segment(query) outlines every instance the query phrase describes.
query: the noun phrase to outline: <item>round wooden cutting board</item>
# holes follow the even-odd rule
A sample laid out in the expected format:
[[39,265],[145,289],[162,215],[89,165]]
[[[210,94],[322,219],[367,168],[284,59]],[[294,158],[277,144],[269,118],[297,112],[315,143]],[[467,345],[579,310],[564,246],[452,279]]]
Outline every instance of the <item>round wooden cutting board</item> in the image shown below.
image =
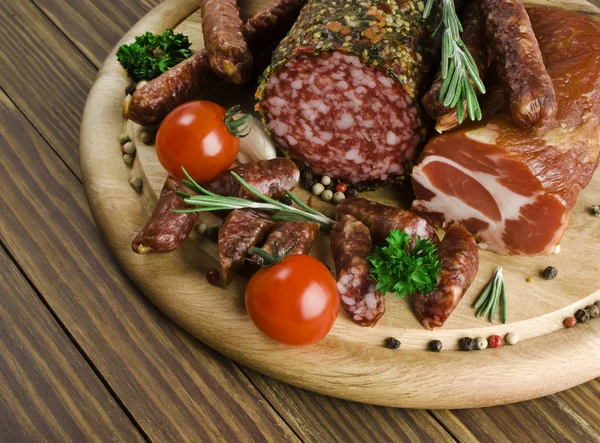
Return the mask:
[[[97,223],[115,256],[125,271],[150,300],[178,324],[205,343],[242,364],[293,385],[340,398],[381,405],[416,408],[451,408],[480,407],[520,401],[560,391],[600,376],[600,317],[566,330],[561,322],[577,310],[600,300],[600,219],[590,215],[591,205],[600,203],[600,172],[582,193],[575,208],[559,254],[548,257],[504,257],[482,251],[480,271],[475,282],[444,327],[434,331],[424,330],[411,312],[410,300],[387,297],[387,312],[374,329],[355,326],[342,311],[331,333],[317,345],[297,348],[278,344],[259,333],[246,314],[243,296],[246,280],[239,277],[225,290],[207,284],[205,274],[210,268],[219,268],[217,246],[195,232],[181,249],[169,254],[136,255],[131,249],[131,241],[150,216],[166,175],[157,160],[153,145],[146,145],[138,138],[142,128],[122,118],[121,106],[129,80],[113,53],[109,55],[89,95],[81,130],[81,162],[87,196]],[[133,27],[118,45],[131,42],[135,36],[148,31],[159,33],[170,27],[191,37],[194,51],[202,48],[202,33],[196,0],[166,0]],[[497,266],[503,266],[508,295],[508,324],[502,325],[475,318],[472,304]],[[471,352],[457,350],[458,338],[502,335],[515,332],[522,339],[517,345]],[[252,87],[223,85],[209,93],[209,98],[226,106],[235,103],[252,104]],[[133,138],[139,151],[131,168],[123,163],[117,137],[127,131]],[[583,0],[530,2],[569,8],[592,14],[600,14],[600,9]],[[360,195],[384,202],[402,205],[394,188]],[[332,265],[328,236],[322,235],[312,254]],[[270,0],[253,0],[240,3],[246,18]],[[546,281],[541,278],[541,271],[551,264],[560,272],[556,280]],[[440,354],[426,351],[427,342],[434,339],[442,340],[445,348]],[[128,185],[132,177],[140,177],[145,185],[140,196]],[[383,340],[393,336],[403,343],[399,350],[385,349]],[[214,216],[203,214],[201,220],[212,226],[217,222]],[[319,209],[329,214],[333,213],[333,206],[323,202]],[[297,189],[298,196],[306,200],[308,193]],[[152,133],[157,128],[144,128]]]

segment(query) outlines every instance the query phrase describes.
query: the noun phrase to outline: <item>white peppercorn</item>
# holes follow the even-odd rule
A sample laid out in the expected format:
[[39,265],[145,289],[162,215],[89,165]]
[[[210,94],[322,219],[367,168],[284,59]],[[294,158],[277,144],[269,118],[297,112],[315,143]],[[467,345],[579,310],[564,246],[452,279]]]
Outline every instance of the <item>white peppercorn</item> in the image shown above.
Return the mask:
[[324,190],[321,194],[321,196],[322,200],[328,202],[332,200],[333,196],[333,192],[329,190]]
[[123,154],[123,159],[124,163],[130,165],[133,163],[134,159],[134,157],[133,156],[129,154],[125,154],[124,156]]
[[130,142],[125,143],[123,147],[125,153],[128,154],[132,155],[135,154],[136,150],[136,148],[134,144],[130,141]]
[[488,346],[488,342],[486,338],[482,337],[478,337],[476,340],[476,343],[477,349],[482,350],[487,348]]
[[145,144],[147,144],[151,141],[151,137],[149,132],[147,131],[142,131],[139,136],[141,141]]
[[331,184],[331,178],[328,176],[323,176],[321,179],[321,183],[325,186],[327,186]]
[[208,228],[206,224],[204,223],[199,223],[201,224],[197,225],[196,229],[199,234],[205,234]]
[[313,195],[318,196],[322,194],[324,190],[324,186],[320,183],[317,183],[313,185],[312,190],[311,190]]
[[519,339],[518,335],[514,333],[510,332],[505,337],[505,341],[510,345],[514,345],[518,343]]
[[332,200],[334,204],[338,204],[339,203],[346,198],[344,193],[342,192],[336,192],[333,196],[333,200]]

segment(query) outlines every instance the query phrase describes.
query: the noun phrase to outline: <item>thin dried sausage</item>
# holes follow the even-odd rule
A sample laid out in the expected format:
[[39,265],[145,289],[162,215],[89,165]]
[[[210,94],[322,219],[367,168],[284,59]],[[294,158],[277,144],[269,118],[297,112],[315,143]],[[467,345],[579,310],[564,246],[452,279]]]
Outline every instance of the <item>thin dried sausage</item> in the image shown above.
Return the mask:
[[333,228],[331,232],[331,248],[334,259],[337,277],[337,286],[340,293],[342,306],[355,324],[373,327],[385,312],[384,295],[376,290],[376,283],[370,273],[370,266],[366,258],[373,250],[369,229],[361,222],[350,215],[343,215],[339,221]]
[[523,128],[528,128],[538,125],[542,127],[548,126],[554,121],[557,111],[557,100],[552,81],[546,69],[538,43],[533,31],[530,20],[521,0],[479,0],[479,6],[485,21],[486,37],[494,55],[497,73],[503,86],[504,94],[509,104],[510,114],[514,123]]
[[[283,221],[278,223],[275,229],[267,237],[261,249],[272,256],[274,250],[274,246],[276,242],[280,253],[287,252],[287,255],[308,254],[312,246],[318,235],[320,227],[318,223],[312,222],[288,221]],[[258,261],[258,256],[254,255],[251,258],[252,261]]]
[[189,192],[178,180],[172,177],[168,177],[164,185],[157,203],[149,220],[132,242],[132,250],[139,254],[145,254],[151,252],[170,252],[180,247],[183,242],[188,238],[198,217],[198,213],[173,213],[174,209],[186,209],[192,207],[184,203],[183,199],[176,194],[176,191]]
[[397,229],[404,232],[410,237],[415,238],[418,236],[423,239],[431,239],[435,244],[439,243],[439,239],[433,227],[423,218],[409,211],[385,205],[362,198],[347,198],[337,205],[336,210],[338,215],[348,214],[354,217],[366,225],[369,229],[375,245],[383,245],[392,230]]
[[432,329],[436,327],[441,327],[456,307],[472,283],[478,271],[479,265],[479,257],[477,245],[474,236],[458,225],[452,225],[448,230],[438,249],[438,254],[442,264],[437,286],[433,291],[427,294],[414,294],[414,309],[418,318],[427,329]]

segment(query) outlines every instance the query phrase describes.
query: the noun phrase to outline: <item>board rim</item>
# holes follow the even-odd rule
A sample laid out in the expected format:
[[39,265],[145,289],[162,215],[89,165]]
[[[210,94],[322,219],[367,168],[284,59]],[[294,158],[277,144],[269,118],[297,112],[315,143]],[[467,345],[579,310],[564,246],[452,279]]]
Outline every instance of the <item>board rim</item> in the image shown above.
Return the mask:
[[[148,217],[156,197],[146,189],[140,196],[127,185],[132,176],[139,176],[146,182],[143,169],[137,160],[131,169],[124,166],[115,143],[124,126],[121,111],[122,92],[117,96],[112,91],[124,91],[129,82],[116,60],[116,48],[144,31],[161,32],[167,27],[175,27],[198,9],[196,0],[166,0],[135,24],[111,52],[99,72],[86,103],[80,133],[80,160],[84,185],[93,216],[113,255],[130,278],[154,304],[177,324],[212,348],[242,364],[287,383],[319,393],[349,400],[386,406],[435,409],[481,407],[521,401],[561,391],[600,376],[600,322],[590,322],[572,329],[563,329],[511,346],[479,353],[452,351],[437,354],[414,350],[391,351],[378,346],[364,345],[354,338],[341,337],[336,329],[321,343],[304,348],[292,348],[277,344],[260,335],[247,316],[239,296],[244,284],[239,278],[225,291],[212,287],[178,252],[159,258],[132,254],[129,244],[139,223],[132,220],[143,220]],[[181,280],[202,289],[202,293],[218,295],[218,297],[199,297],[187,287],[180,293],[172,289],[181,286]],[[598,298],[600,291],[560,310],[573,312]],[[552,364],[548,364],[550,349],[544,350],[548,336],[554,338],[551,350]],[[253,353],[239,345],[251,341]],[[161,273],[160,283],[151,277]],[[452,367],[452,384],[447,370]],[[554,377],[558,372],[569,376]],[[201,323],[193,313],[201,315]]]

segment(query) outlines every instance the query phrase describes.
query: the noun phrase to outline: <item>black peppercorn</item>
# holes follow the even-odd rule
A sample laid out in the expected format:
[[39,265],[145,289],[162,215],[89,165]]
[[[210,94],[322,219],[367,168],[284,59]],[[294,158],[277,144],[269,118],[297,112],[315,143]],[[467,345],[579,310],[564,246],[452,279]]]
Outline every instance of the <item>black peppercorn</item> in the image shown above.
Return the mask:
[[442,349],[442,342],[438,340],[433,340],[429,343],[429,347],[430,351],[435,352],[440,352]]
[[125,91],[127,95],[133,95],[136,90],[136,85],[135,83],[131,83],[131,84],[127,86],[126,91]]
[[212,285],[216,286],[218,283],[220,278],[220,274],[218,270],[216,269],[211,269],[207,272],[206,277],[208,282]]
[[334,192],[335,190],[335,185],[332,181],[330,184],[325,186],[325,190],[328,190]]
[[215,243],[218,243],[218,237],[219,227],[215,226],[216,227],[211,227],[207,228],[206,233],[207,237],[212,241]]
[[475,339],[468,337],[463,337],[465,338],[461,338],[459,343],[460,345],[461,350],[465,351],[469,351],[477,349],[477,344]]
[[584,323],[588,321],[589,319],[589,314],[586,310],[582,309],[579,309],[575,314],[575,319],[576,317],[578,323]]
[[348,188],[345,193],[347,199],[348,198],[353,198],[358,197],[359,193],[357,189],[355,188]]
[[386,346],[391,349],[397,349],[401,346],[401,342],[398,340],[392,337],[389,337],[386,341]]
[[292,204],[292,199],[287,195],[283,195],[285,196],[281,197],[280,202],[284,204],[284,205],[291,206]]
[[545,268],[542,274],[544,279],[549,280],[553,279],[557,277],[558,272],[556,268],[551,266],[547,266],[549,267]]
[[302,170],[300,174],[300,183],[305,189],[310,190],[311,190],[315,183],[315,178],[311,171],[307,170]]

